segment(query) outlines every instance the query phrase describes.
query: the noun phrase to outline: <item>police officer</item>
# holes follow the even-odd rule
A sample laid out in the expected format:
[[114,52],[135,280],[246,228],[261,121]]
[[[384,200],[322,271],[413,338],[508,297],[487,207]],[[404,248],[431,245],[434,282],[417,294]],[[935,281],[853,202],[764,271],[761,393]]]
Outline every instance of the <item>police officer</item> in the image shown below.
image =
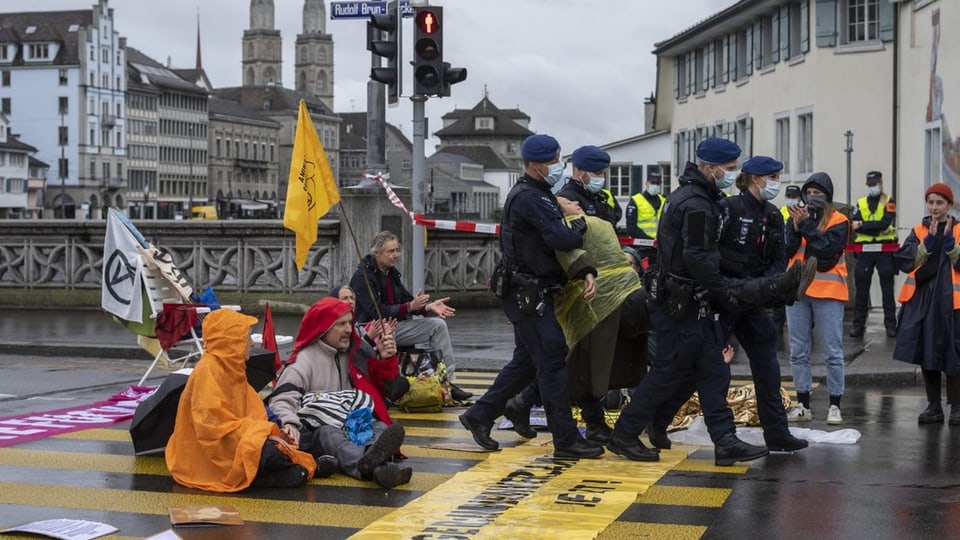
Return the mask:
[[656,284],[650,291],[653,301],[649,304],[651,325],[657,330],[657,352],[652,368],[633,392],[633,398],[621,413],[607,448],[613,452],[639,462],[659,460],[657,450],[646,447],[639,439],[639,434],[650,424],[657,409],[675,395],[692,375],[699,394],[705,421],[715,446],[716,465],[729,465],[766,456],[768,449],[745,443],[737,438],[733,415],[726,402],[730,379],[729,369],[721,356],[730,332],[723,313],[736,307],[736,300],[729,295],[728,279],[720,273],[721,257],[717,245],[721,193],[717,185],[721,178],[727,185],[738,176],[737,163],[741,150],[733,141],[708,137],[697,146],[698,163],[688,163],[679,180],[680,187],[667,199],[658,231],[658,259],[662,274],[651,281]]
[[[784,164],[774,159],[764,156],[755,156],[743,164],[742,173],[735,183],[741,194],[720,200],[722,220],[719,247],[721,256],[720,269],[724,275],[736,278],[756,278],[778,274],[786,269],[785,231],[781,212],[770,201],[778,195],[780,187],[779,176]],[[807,441],[792,436],[789,431],[786,413],[780,394],[780,368],[776,350],[777,335],[773,322],[762,306],[739,310],[731,316],[733,333],[748,356],[756,392],[757,406],[767,448],[773,451],[796,451],[808,446]],[[670,448],[670,443],[665,431],[679,407],[688,400],[694,389],[691,385],[659,410],[649,433],[651,443],[660,448]],[[808,287],[815,274],[815,267],[810,265],[801,283],[800,288]]]
[[[576,458],[599,457],[604,448],[582,439],[572,416],[568,376],[565,364],[567,349],[564,334],[555,317],[553,296],[565,279],[565,274],[555,255],[555,251],[568,251],[582,247],[585,220],[574,220],[574,228],[566,228],[555,197],[549,189],[562,178],[564,166],[559,160],[560,145],[553,137],[539,133],[525,139],[520,148],[525,172],[507,196],[501,219],[501,262],[496,274],[508,268],[512,273],[508,286],[500,290],[501,306],[514,328],[515,346],[513,358],[500,372],[489,390],[459,418],[479,446],[491,451],[499,449],[499,444],[489,436],[494,420],[502,414],[507,401],[536,379],[553,439],[555,457]],[[589,299],[596,295],[595,275],[587,273],[584,277],[585,297]],[[495,275],[492,284],[499,282]]]
[[[874,268],[878,274],[881,288],[886,333],[888,337],[896,337],[896,306],[894,294],[894,280],[896,272],[893,251],[864,251],[857,254],[855,273],[856,298],[852,330],[848,333],[852,337],[860,337],[864,336],[869,300],[869,294]],[[852,216],[852,228],[856,235],[854,240],[855,244],[868,244],[897,243],[897,236],[895,227],[896,205],[893,199],[883,191],[882,174],[878,171],[869,171],[866,176],[867,196],[860,198]]]
[[642,259],[646,258],[648,264],[654,264],[656,260],[656,249],[652,246],[656,238],[657,228],[665,201],[665,197],[661,194],[661,177],[653,176],[647,179],[645,190],[632,196],[626,210],[626,229],[628,234],[636,240],[641,240],[645,244],[636,248]]
[[606,180],[605,176],[610,162],[609,154],[596,146],[589,145],[577,148],[572,154],[573,174],[567,183],[557,192],[556,196],[562,196],[572,201],[577,201],[585,214],[607,220],[615,229],[622,215],[622,210],[619,203],[610,191],[605,188]]

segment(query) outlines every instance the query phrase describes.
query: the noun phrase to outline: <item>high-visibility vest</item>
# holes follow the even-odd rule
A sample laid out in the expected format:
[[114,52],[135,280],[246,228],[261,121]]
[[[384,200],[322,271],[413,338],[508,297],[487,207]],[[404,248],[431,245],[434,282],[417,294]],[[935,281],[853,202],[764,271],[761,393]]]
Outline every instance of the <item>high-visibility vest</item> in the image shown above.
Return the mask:
[[780,212],[783,218],[784,225],[785,224],[786,224],[790,217],[789,211],[789,207],[785,205],[780,208]]
[[[916,290],[916,273],[918,268],[909,273],[902,287],[898,297],[898,302],[904,303],[910,300],[913,296]],[[960,272],[951,265],[952,297],[954,311],[960,309]],[[924,240],[929,233],[928,227],[922,224],[914,226],[913,231],[918,240],[919,244],[923,244]],[[952,233],[957,244],[960,245],[960,227],[954,225]]]
[[600,191],[605,195],[605,201],[608,206],[613,209],[616,209],[615,199],[611,192],[605,188]]
[[659,208],[655,210],[642,192],[634,195],[632,198],[637,210],[637,227],[649,237],[655,239],[656,237],[657,226],[663,210],[666,198],[662,195],[656,195],[660,202]]
[[[888,202],[878,202],[875,212],[870,213],[867,197],[863,197],[858,200],[858,208],[862,221],[878,221],[882,220],[888,207],[894,204],[889,202],[889,198],[886,197]],[[892,223],[889,228],[878,235],[874,236],[858,233],[855,238],[855,243],[869,243],[888,242],[896,240],[896,230]]]
[[[849,298],[847,279],[848,274],[842,250],[837,265],[825,272],[817,272],[813,281],[806,292],[806,296],[813,298],[830,299],[846,302]],[[824,229],[828,229],[842,223],[848,226],[849,220],[841,213],[834,210]],[[789,263],[788,267],[796,261],[805,262],[805,255],[806,239],[802,238],[799,247]]]

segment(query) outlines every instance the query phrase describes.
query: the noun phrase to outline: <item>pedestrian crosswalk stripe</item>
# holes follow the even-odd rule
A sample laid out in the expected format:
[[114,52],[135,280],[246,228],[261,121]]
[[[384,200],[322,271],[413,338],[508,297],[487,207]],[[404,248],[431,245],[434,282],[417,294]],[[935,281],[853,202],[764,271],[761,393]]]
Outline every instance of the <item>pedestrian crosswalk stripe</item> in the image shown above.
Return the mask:
[[749,466],[739,466],[739,465],[719,467],[715,465],[713,459],[700,459],[688,457],[686,460],[674,467],[674,471],[693,472],[721,473],[730,474],[744,474],[749,470]]
[[644,504],[709,507],[721,508],[733,490],[724,488],[669,486],[662,486],[654,485],[642,497],[638,498],[637,503]]
[[698,540],[708,531],[706,526],[671,524],[644,522],[636,522],[618,521],[613,523],[598,536],[596,540],[632,540],[644,538],[649,539],[694,540]]

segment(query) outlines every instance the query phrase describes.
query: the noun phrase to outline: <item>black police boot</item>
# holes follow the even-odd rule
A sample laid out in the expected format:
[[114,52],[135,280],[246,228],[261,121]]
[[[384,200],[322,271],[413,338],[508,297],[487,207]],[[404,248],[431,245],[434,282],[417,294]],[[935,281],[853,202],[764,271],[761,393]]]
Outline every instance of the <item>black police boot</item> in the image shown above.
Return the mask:
[[672,445],[672,441],[668,437],[666,430],[653,424],[649,424],[646,429],[649,441],[656,449],[670,449]]
[[451,398],[456,401],[465,401],[473,397],[473,393],[464,390],[450,382]]
[[480,446],[486,450],[495,451],[499,449],[499,445],[497,441],[491,438],[490,434],[491,430],[491,426],[485,426],[473,421],[467,417],[467,413],[463,413],[459,417],[460,422],[471,434],[475,442]]
[[652,462],[660,459],[659,453],[654,449],[646,447],[639,439],[639,434],[630,434],[614,429],[607,447],[611,452],[625,457],[631,460]]
[[[929,402],[927,408],[918,415],[918,424],[944,423],[944,412],[940,402]],[[951,420],[953,420],[954,414],[953,408],[951,411]],[[958,409],[960,412],[960,408],[954,407],[954,409]]]
[[537,432],[530,426],[530,416],[531,406],[528,404],[518,395],[508,400],[505,406],[503,414],[513,425],[514,431],[522,437],[529,439],[536,438]]
[[569,446],[561,447],[555,447],[554,453],[554,457],[559,458],[597,458],[603,454],[604,450],[602,446],[597,446],[582,438],[578,438],[575,443]]
[[817,258],[811,256],[803,263],[797,261],[785,272],[770,279],[766,293],[769,295],[768,302],[782,303],[790,306],[797,300],[803,297],[807,290],[814,280],[816,274]]
[[604,445],[609,442],[613,430],[604,422],[588,423],[584,438],[590,441]]
[[769,452],[767,448],[749,444],[739,439],[733,431],[725,435],[715,443],[715,466],[731,466],[740,461],[749,461],[768,456]]
[[767,437],[765,434],[765,441],[768,450],[774,452],[794,452],[808,447],[809,444],[807,440],[802,439],[795,437],[791,434],[787,433],[786,435],[773,436]]

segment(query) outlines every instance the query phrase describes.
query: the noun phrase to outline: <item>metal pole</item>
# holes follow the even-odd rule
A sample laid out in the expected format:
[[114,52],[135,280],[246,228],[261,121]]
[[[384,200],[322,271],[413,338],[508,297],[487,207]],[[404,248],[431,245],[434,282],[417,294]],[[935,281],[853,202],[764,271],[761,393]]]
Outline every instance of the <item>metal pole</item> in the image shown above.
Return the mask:
[[[64,141],[60,140],[61,152],[61,158],[58,166],[61,183],[60,190],[60,218],[65,220],[65,180],[67,172],[65,165],[65,148]],[[60,110],[61,122],[61,128],[65,127],[65,120],[64,111]]]
[[[414,213],[421,214],[424,210],[424,203],[422,198],[425,163],[425,104],[427,97],[420,95],[410,97],[413,104],[413,134],[412,167],[412,209]],[[424,237],[424,231],[422,227],[414,224],[413,229],[412,249],[413,259],[412,263],[413,283],[413,291],[422,290],[425,282]]]
[[851,205],[852,175],[852,163],[853,141],[853,132],[848,129],[845,133],[846,144],[845,151],[847,155],[846,158],[846,203],[848,207]]
[[[383,84],[369,79],[367,87],[368,100],[367,109],[367,137],[366,170],[370,173],[385,172],[386,167],[385,146],[385,90]],[[371,68],[379,68],[381,63],[380,57],[371,52]],[[380,33],[379,29],[373,31]]]
[[188,151],[187,156],[189,164],[189,205],[186,212],[188,219],[192,218],[192,212],[194,192],[193,163],[193,139],[194,129],[191,124],[189,128]]

